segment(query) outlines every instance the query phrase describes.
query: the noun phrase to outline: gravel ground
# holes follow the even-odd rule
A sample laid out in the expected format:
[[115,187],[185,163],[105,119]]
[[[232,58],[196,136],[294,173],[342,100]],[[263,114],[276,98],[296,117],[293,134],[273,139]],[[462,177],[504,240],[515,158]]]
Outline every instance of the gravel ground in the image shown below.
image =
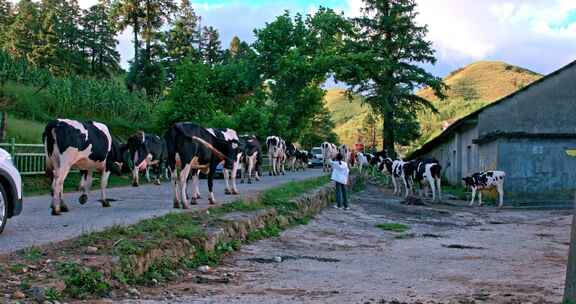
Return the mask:
[[[82,206],[77,201],[80,193],[65,193],[64,198],[70,208],[70,212],[59,216],[50,216],[50,196],[24,197],[24,209],[21,215],[13,218],[8,221],[5,231],[0,236],[0,253],[7,253],[35,245],[42,245],[52,242],[73,238],[85,232],[102,230],[110,226],[132,224],[147,218],[163,215],[175,211],[172,206],[173,191],[169,182],[159,186],[151,185],[141,186],[136,188],[130,187],[108,189],[108,197],[119,201],[112,202],[112,208],[102,208],[101,204],[97,201],[100,197],[99,187],[93,188],[88,203]],[[215,191],[216,199],[221,203],[226,203],[244,197],[253,197],[260,191],[281,185],[290,181],[305,179],[322,175],[321,170],[316,169],[295,173],[289,173],[285,176],[271,177],[265,176],[262,181],[251,184],[239,184],[239,190],[242,194],[238,196],[227,196],[223,195],[224,183],[221,179],[215,181]],[[200,200],[198,205],[191,208],[204,208],[208,206],[206,180],[201,180],[200,190],[204,198]]]
[[[280,237],[261,241],[245,246],[237,253],[227,258],[223,265],[210,274],[200,274],[170,285],[143,291],[142,300],[125,300],[125,303],[396,303],[559,303],[563,289],[565,267],[568,248],[570,217],[566,211],[539,211],[497,210],[488,207],[480,208],[440,205],[432,207],[403,205],[388,193],[370,185],[367,190],[357,195],[350,211],[332,209],[324,211],[307,225],[285,231]],[[376,228],[375,224],[392,222],[409,225],[411,230],[401,233],[389,232]],[[401,302],[387,302],[396,299]]]

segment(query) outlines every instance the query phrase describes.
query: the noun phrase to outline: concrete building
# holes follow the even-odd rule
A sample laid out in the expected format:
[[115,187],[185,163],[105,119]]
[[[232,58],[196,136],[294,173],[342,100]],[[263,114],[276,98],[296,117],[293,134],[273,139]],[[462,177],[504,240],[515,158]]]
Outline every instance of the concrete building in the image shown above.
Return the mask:
[[576,149],[576,60],[566,66],[503,98],[474,112],[450,125],[445,131],[413,153],[410,157],[434,157],[439,160],[444,169],[444,176],[451,184],[460,184],[461,178],[483,170],[501,170],[507,173],[505,184],[506,200],[541,201],[567,200],[571,199],[576,188],[576,159],[567,155],[567,150]]

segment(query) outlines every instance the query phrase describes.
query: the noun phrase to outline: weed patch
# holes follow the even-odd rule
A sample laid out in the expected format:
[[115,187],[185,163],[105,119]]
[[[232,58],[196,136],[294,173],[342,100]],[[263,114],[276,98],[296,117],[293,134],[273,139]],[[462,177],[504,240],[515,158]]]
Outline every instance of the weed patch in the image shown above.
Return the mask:
[[39,259],[43,256],[43,252],[42,251],[39,247],[34,246],[22,250],[21,253],[22,257],[23,257],[27,260],[33,261],[37,261]]
[[94,268],[84,267],[72,262],[59,264],[59,273],[64,279],[66,286],[63,292],[74,298],[84,298],[90,295],[105,296],[110,291],[111,287],[104,277],[103,274]]
[[410,229],[411,228],[407,225],[398,223],[382,223],[384,224],[379,224],[375,225],[376,227],[386,231],[399,232],[404,232]]

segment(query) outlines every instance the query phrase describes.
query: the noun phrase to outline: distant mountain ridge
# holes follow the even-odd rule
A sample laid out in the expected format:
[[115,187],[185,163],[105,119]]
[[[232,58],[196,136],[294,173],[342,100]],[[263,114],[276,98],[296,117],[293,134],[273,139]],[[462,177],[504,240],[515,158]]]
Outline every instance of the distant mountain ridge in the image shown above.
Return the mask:
[[[432,101],[441,114],[437,115],[429,113],[420,113],[419,118],[422,129],[422,136],[411,148],[418,146],[441,132],[443,127],[464,116],[482,107],[532,83],[543,76],[530,70],[498,61],[477,61],[454,71],[444,78],[444,82],[450,87],[446,93],[447,99],[441,101],[436,98],[431,89],[427,88],[421,90],[417,94]],[[363,106],[359,97],[350,102],[345,98],[343,89],[329,89],[325,98],[327,108],[331,111],[333,119],[336,125],[335,132],[339,135],[340,142],[351,145],[365,138],[359,138],[358,134],[369,111],[369,105]]]

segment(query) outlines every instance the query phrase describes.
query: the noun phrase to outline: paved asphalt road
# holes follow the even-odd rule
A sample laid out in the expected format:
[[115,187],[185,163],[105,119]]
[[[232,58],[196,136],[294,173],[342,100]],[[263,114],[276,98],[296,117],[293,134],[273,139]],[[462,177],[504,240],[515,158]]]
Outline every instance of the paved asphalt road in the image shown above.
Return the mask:
[[[0,253],[7,253],[35,245],[42,245],[52,242],[73,238],[85,232],[102,230],[110,226],[132,224],[144,219],[162,215],[176,211],[173,207],[173,191],[169,182],[159,186],[151,185],[141,186],[137,188],[129,187],[108,189],[108,197],[119,200],[112,203],[112,208],[103,208],[98,201],[100,194],[99,189],[93,188],[87,204],[81,206],[78,202],[79,193],[65,193],[64,198],[71,211],[60,216],[50,216],[50,199],[49,195],[30,197],[24,197],[24,209],[21,215],[9,220],[4,232],[0,236]],[[265,176],[262,181],[251,184],[239,184],[238,188],[242,195],[228,196],[223,195],[224,183],[221,179],[215,181],[215,195],[218,203],[227,203],[242,197],[252,196],[262,190],[281,185],[290,181],[304,179],[322,175],[321,170],[316,169],[295,173],[289,173],[285,176],[271,177]],[[206,180],[201,180],[200,191],[203,197],[196,206],[192,206],[192,210],[200,208],[204,208],[208,205]]]

